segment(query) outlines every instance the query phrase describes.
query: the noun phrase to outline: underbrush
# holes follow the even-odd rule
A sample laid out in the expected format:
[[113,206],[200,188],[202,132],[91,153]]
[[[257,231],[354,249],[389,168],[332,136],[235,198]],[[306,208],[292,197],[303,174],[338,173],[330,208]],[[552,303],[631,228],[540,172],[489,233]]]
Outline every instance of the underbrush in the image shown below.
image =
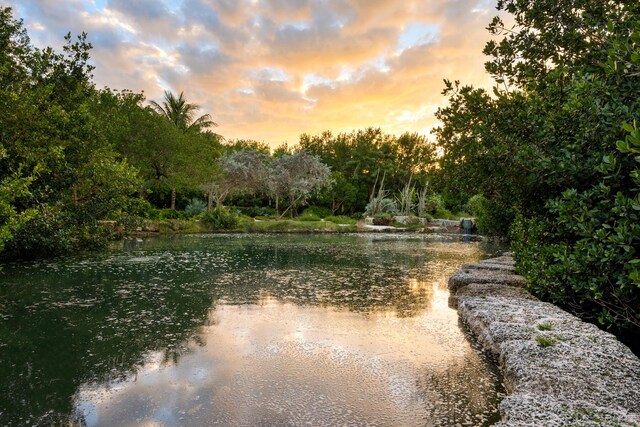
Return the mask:
[[339,226],[335,223],[328,221],[308,221],[286,220],[277,220],[273,221],[240,221],[239,229],[245,232],[350,232],[358,230],[355,224],[344,226]]

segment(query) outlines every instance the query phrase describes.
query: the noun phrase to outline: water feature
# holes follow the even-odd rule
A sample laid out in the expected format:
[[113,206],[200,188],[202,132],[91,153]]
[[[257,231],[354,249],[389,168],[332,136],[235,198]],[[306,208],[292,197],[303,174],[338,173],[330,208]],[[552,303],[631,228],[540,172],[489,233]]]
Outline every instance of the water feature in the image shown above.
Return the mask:
[[460,327],[456,312],[447,306],[446,280],[461,264],[493,255],[493,249],[478,242],[464,242],[457,237],[439,238],[424,235],[370,234],[362,235],[208,235],[129,239],[105,253],[34,262],[5,264],[0,271],[0,425],[56,424],[96,426],[269,425],[487,425],[497,419],[497,405],[503,393],[498,373],[486,356],[477,350]]

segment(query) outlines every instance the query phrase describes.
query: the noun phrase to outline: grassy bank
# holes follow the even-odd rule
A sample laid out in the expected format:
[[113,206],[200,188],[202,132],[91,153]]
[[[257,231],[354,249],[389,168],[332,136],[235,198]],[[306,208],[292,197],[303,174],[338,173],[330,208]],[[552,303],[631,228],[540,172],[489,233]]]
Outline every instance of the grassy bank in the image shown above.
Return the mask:
[[[330,233],[353,232],[372,232],[379,231],[367,227],[363,221],[352,221],[346,224],[341,221],[335,222],[328,220],[311,221],[292,219],[256,219],[243,217],[238,222],[237,226],[230,228],[217,228],[196,219],[182,220],[175,219],[155,220],[145,220],[141,226],[124,234],[185,234],[219,232],[271,233]],[[429,227],[421,224],[413,224],[407,225],[391,223],[392,227],[384,231],[397,231],[430,232]]]

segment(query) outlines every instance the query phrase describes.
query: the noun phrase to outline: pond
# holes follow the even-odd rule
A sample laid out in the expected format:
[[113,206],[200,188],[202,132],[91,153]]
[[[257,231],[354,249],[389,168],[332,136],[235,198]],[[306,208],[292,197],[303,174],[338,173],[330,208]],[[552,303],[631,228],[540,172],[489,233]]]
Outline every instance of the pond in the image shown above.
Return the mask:
[[341,235],[200,235],[128,239],[106,252],[51,260],[5,264],[0,271],[0,425],[55,424],[94,426],[319,425],[488,425],[498,420],[497,406],[504,393],[495,364],[464,334],[455,311],[448,307],[447,279],[461,264],[488,257],[498,250],[480,242],[466,242],[457,236],[440,237],[418,234],[349,234]]

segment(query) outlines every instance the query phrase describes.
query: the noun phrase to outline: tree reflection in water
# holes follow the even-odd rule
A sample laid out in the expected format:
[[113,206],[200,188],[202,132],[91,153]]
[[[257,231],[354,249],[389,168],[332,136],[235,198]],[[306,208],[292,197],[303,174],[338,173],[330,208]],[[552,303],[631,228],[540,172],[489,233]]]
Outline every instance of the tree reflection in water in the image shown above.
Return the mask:
[[131,380],[153,359],[161,369],[178,365],[183,357],[215,345],[215,335],[202,333],[216,329],[218,318],[217,308],[223,306],[268,306],[274,303],[358,313],[365,316],[393,316],[398,319],[412,318],[432,309],[435,292],[444,291],[444,278],[462,263],[480,257],[484,252],[478,244],[430,242],[422,237],[409,239],[392,236],[235,236],[229,235],[130,240],[108,253],[38,262],[8,264],[1,270],[0,303],[0,419],[1,425],[48,424],[87,424],[83,413],[75,405],[81,385],[104,384],[109,388]]

